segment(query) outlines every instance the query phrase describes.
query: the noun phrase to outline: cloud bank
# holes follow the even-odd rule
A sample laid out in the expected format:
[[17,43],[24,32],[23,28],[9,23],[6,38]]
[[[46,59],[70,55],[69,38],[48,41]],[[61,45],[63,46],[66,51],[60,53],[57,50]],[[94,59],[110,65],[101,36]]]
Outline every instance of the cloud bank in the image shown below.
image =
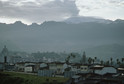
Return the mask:
[[75,1],[69,0],[6,0],[4,1],[0,0],[0,16],[1,20],[3,20],[1,19],[6,20],[4,19],[13,21],[20,20],[24,22],[32,23],[33,22],[40,23],[44,21],[54,20],[56,21],[60,21],[64,20],[64,19],[69,17],[76,16],[78,15],[79,11],[76,6]]
[[103,17],[104,18],[113,20],[118,19],[124,19],[124,15],[123,17],[124,13],[124,10],[123,12],[124,6],[124,0],[76,0],[76,4],[79,10],[80,10],[79,15],[90,16]]
[[83,16],[89,16],[100,17],[113,20],[118,19],[124,19],[124,10],[123,12],[124,6],[124,0],[0,0],[0,22],[11,23],[16,21],[19,20],[25,23],[33,23],[33,22],[37,23],[41,23],[45,21],[52,21],[50,20],[58,21],[62,21],[70,17]]

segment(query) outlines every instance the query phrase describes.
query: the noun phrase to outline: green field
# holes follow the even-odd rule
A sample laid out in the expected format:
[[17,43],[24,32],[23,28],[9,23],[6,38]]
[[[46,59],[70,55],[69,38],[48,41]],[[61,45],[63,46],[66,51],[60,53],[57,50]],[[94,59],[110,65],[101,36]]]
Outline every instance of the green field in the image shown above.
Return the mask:
[[18,73],[12,72],[0,72],[0,84],[62,84],[66,82],[67,81],[69,80],[67,78],[57,77],[40,77],[35,75],[27,74]]

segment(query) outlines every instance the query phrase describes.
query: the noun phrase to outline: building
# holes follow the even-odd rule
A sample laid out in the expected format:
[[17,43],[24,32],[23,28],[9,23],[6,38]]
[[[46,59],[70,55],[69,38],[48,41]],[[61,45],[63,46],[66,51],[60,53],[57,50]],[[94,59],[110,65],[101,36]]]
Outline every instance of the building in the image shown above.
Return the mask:
[[9,52],[6,46],[7,45],[5,45],[1,53],[0,59],[0,63],[1,62],[7,63],[8,62],[8,58]]
[[5,70],[10,71],[15,71],[15,65],[13,64],[8,64],[6,65],[5,66]]
[[86,64],[86,55],[84,50],[81,62],[82,64]]
[[55,77],[55,70],[39,70],[38,72],[38,76],[49,77]]
[[15,64],[15,70],[17,71],[24,72],[25,64],[25,62],[19,62]]
[[0,63],[0,71],[3,71],[4,69],[4,63]]
[[54,62],[48,64],[50,70],[57,70],[56,63]]
[[64,73],[64,77],[67,78],[72,78],[72,76],[76,75],[76,72],[74,71],[65,71]]
[[41,63],[39,67],[39,70],[48,70],[49,68],[48,64],[46,63]]
[[81,65],[80,67],[80,71],[83,73],[88,73],[89,71],[89,66],[87,65]]
[[117,73],[117,69],[112,66],[105,66],[99,65],[95,65],[91,67],[90,68],[93,73],[94,73],[102,75],[109,73],[113,74]]
[[104,74],[108,73],[115,74],[117,73],[117,69],[112,66],[107,66],[109,67],[104,66],[106,67],[102,67],[104,68],[101,70],[102,71],[97,74]]
[[92,65],[89,67],[90,71],[90,72],[94,73],[98,73],[102,71],[100,70],[102,70],[104,66],[100,65]]
[[56,74],[63,74],[63,67],[64,63],[60,62],[57,62],[56,65],[57,69]]
[[73,71],[77,73],[80,73],[80,66],[83,64],[77,63],[73,64],[71,64],[71,71]]
[[24,66],[26,66],[24,68],[24,72],[30,72],[30,73],[35,71],[35,63],[30,62],[26,62]]
[[64,63],[60,62],[50,62],[52,63],[48,63],[49,69],[50,70],[55,70],[56,72],[56,74],[62,74],[63,72],[63,67]]
[[24,67],[24,72],[29,72],[30,73],[34,72],[34,66],[36,65],[28,65]]
[[124,74],[124,68],[117,68],[117,72],[121,74]]

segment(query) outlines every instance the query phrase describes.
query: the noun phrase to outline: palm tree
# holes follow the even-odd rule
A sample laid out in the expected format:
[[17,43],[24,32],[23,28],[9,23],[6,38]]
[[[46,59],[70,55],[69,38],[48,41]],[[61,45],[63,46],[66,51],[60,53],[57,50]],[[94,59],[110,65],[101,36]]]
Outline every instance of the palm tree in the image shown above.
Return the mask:
[[117,63],[118,65],[119,63],[119,59],[116,59]]
[[124,58],[121,59],[122,63],[124,62]]
[[93,65],[94,63],[94,61],[96,60],[92,59]]
[[97,57],[94,57],[95,61],[97,60]]
[[90,56],[88,59],[88,63],[91,64],[92,62],[92,58]]
[[110,58],[111,64],[112,66],[113,63],[113,58],[112,57]]
[[109,62],[109,59],[106,63],[106,65],[107,65],[111,64]]
[[71,53],[65,60],[66,64],[70,64],[69,63],[71,57],[75,58],[75,55]]
[[101,60],[101,65],[103,65],[103,60]]

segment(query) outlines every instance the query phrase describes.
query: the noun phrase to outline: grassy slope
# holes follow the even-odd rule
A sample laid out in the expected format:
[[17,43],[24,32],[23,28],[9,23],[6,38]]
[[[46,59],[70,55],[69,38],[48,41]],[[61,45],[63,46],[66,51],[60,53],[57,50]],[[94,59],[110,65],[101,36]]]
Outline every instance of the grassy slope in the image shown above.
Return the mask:
[[1,73],[0,74],[0,79],[1,83],[0,84],[62,84],[68,80],[69,79],[57,77],[41,77],[33,75],[27,74],[18,73],[10,72],[3,72]]

